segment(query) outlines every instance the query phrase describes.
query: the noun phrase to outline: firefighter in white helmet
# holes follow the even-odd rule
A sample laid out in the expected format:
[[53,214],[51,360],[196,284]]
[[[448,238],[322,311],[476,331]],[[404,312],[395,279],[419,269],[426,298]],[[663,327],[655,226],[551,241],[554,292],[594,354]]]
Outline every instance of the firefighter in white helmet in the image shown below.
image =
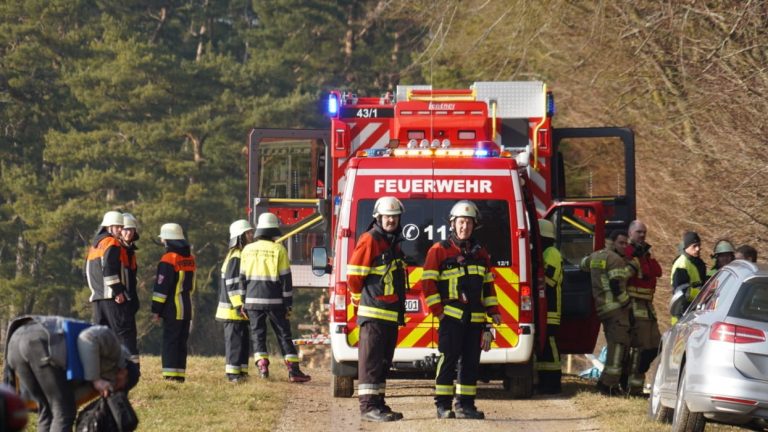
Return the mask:
[[438,346],[440,357],[436,373],[435,400],[438,418],[484,419],[484,413],[476,408],[475,402],[481,350],[489,350],[492,340],[490,319],[495,324],[501,323],[489,254],[472,236],[479,223],[480,212],[474,202],[463,200],[455,204],[450,211],[451,238],[434,244],[428,251],[423,268],[422,287],[426,302],[434,316],[440,320]]
[[541,239],[542,258],[544,269],[545,284],[547,304],[547,323],[546,327],[547,341],[542,351],[542,355],[537,358],[536,364],[539,380],[537,389],[540,394],[556,394],[561,392],[561,380],[562,376],[559,349],[556,342],[556,338],[560,325],[562,305],[563,261],[561,253],[555,246],[555,232],[553,223],[545,219],[539,219],[538,222]]
[[192,321],[192,305],[191,296],[195,286],[196,263],[189,244],[185,237],[181,226],[175,223],[165,223],[161,228],[159,237],[166,250],[158,265],[153,291],[151,311],[153,321],[158,324],[162,318],[163,327],[162,376],[166,380],[184,383],[186,377],[187,345]]
[[246,219],[241,219],[232,223],[229,228],[229,249],[221,268],[221,275],[219,285],[219,298],[215,319],[224,323],[225,353],[225,373],[229,382],[234,383],[242,382],[248,375],[248,369],[250,341],[249,323],[247,317],[242,311],[243,294],[240,283],[240,267],[241,251],[245,246],[253,241],[254,228]]
[[138,348],[137,335],[136,315],[140,307],[137,285],[137,274],[138,270],[137,263],[136,250],[138,250],[136,243],[139,239],[138,222],[135,216],[130,213],[123,213],[124,224],[121,231],[120,241],[126,252],[127,256],[127,264],[125,269],[126,275],[126,286],[127,310],[125,326],[127,330],[125,333],[117,332],[120,337],[124,346],[128,349],[131,354],[131,359],[135,364],[139,365],[140,360]]
[[716,242],[713,252],[711,256],[714,260],[713,266],[707,273],[707,278],[712,276],[724,266],[735,260],[735,256],[736,250],[731,242],[726,239],[722,239]]
[[373,219],[367,230],[358,239],[347,266],[347,284],[353,304],[357,309],[357,322],[360,328],[358,374],[358,389],[361,418],[366,421],[382,422],[395,421],[403,418],[401,413],[392,411],[385,401],[386,380],[394,354],[399,326],[404,324],[405,296],[407,276],[404,256],[399,245],[401,238],[401,215],[405,212],[402,204],[396,197],[386,196],[378,199],[374,204],[372,215]]
[[123,340],[128,339],[131,329],[129,323],[131,314],[129,310],[126,271],[130,265],[127,251],[120,240],[124,222],[123,213],[116,211],[108,211],[104,215],[99,228],[89,248],[86,261],[86,275],[91,294],[89,299],[93,306],[93,322],[97,324],[106,325],[113,329]]
[[256,241],[245,246],[241,253],[240,273],[241,289],[244,293],[243,310],[249,319],[254,355],[261,377],[268,378],[269,357],[267,347],[267,319],[272,324],[287,371],[289,382],[300,383],[309,381],[311,377],[300,370],[298,352],[293,342],[289,319],[293,304],[293,291],[291,270],[287,252],[284,246],[275,241],[281,234],[277,217],[273,213],[266,212],[259,215],[255,232]]

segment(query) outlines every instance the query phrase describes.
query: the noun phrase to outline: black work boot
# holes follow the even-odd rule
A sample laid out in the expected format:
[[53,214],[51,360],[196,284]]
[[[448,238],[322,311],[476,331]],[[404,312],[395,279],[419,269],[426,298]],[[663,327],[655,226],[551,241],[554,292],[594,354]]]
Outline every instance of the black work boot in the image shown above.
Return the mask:
[[440,419],[451,419],[456,418],[456,416],[454,412],[449,408],[438,406],[437,409],[437,418]]
[[365,421],[376,422],[389,422],[397,420],[393,414],[394,413],[388,413],[382,412],[380,408],[375,408],[371,410],[361,414],[361,419]]
[[285,363],[288,370],[289,381],[296,383],[302,383],[307,382],[311,380],[311,376],[305,374],[301,371],[298,363],[294,362],[286,361]]
[[403,419],[403,414],[400,412],[393,411],[390,407],[385,404],[384,405],[380,407],[380,411],[385,414],[389,414],[394,417],[394,420],[399,420]]
[[455,406],[455,414],[457,419],[484,419],[485,417],[483,412],[478,410],[474,407],[463,407]]

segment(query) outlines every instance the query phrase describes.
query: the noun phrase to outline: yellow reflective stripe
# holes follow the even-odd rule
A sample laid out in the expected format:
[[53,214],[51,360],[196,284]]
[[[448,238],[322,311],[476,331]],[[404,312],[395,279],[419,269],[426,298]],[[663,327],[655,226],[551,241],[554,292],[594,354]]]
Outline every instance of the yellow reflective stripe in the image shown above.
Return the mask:
[[347,274],[349,275],[362,276],[367,276],[370,271],[370,267],[366,266],[361,266],[348,264],[347,267]]
[[460,267],[443,271],[440,275],[439,279],[442,280],[447,280],[453,278],[457,278],[464,275],[463,269]]
[[467,269],[467,273],[465,274],[476,275],[484,275],[486,270],[484,266],[476,265],[470,265],[466,267]]
[[494,280],[494,276],[493,272],[489,271],[485,274],[484,281],[482,282],[487,283],[492,283]]
[[451,278],[453,279],[449,279],[448,286],[448,295],[449,299],[457,299],[459,298],[458,289],[458,278]]
[[456,394],[468,396],[475,396],[477,391],[477,387],[474,385],[470,385],[458,384],[457,382],[456,387]]
[[435,270],[423,270],[422,277],[422,279],[431,280],[437,281],[439,277],[439,272]]
[[497,306],[499,303],[498,298],[495,296],[489,296],[483,298],[483,305],[486,307]]
[[425,298],[425,301],[428,307],[432,306],[441,302],[441,299],[439,294],[434,294]]
[[355,346],[358,344],[360,336],[360,327],[356,327],[350,331],[347,336],[347,341],[350,346]]
[[364,305],[360,305],[358,312],[358,316],[368,317],[372,318],[383,319],[383,320],[397,322],[398,312],[382,309],[372,307]]
[[604,269],[608,266],[606,260],[595,259],[593,258],[590,262],[590,268],[599,269]]
[[152,298],[152,301],[163,304],[166,302],[166,296],[161,295],[157,294],[154,294]]
[[460,309],[450,305],[446,305],[444,309],[444,314],[446,315],[460,320],[461,319],[463,315],[463,311]]
[[435,394],[441,396],[453,396],[454,394],[454,386],[452,385],[444,385],[436,384],[435,387]]
[[474,323],[478,323],[486,322],[486,314],[483,312],[472,312],[470,321]]
[[181,269],[178,273],[178,280],[175,289],[174,300],[176,308],[176,319],[180,321],[183,317],[183,307],[182,294],[183,284],[186,272]]
[[608,271],[608,276],[610,279],[623,278],[627,278],[628,274],[625,268],[616,268],[618,269],[613,269]]
[[547,315],[547,324],[558,325],[560,324],[561,318],[561,314],[558,312],[548,312]]
[[[510,293],[504,291],[496,284],[495,289],[500,308],[507,312],[515,321],[519,320],[519,306],[516,301],[513,301],[509,294],[515,294],[519,289],[519,277],[514,271],[506,267],[498,267],[495,270],[501,278],[511,286],[513,291]],[[513,347],[518,345],[519,335],[507,325],[502,324],[496,328],[497,341],[499,340],[499,336]],[[493,342],[492,346],[496,346],[496,342]]]

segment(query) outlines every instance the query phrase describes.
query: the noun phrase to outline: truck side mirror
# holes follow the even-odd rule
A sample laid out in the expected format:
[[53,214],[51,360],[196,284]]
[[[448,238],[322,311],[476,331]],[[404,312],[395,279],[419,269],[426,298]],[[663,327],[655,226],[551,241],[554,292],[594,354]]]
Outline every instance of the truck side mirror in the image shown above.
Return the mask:
[[326,249],[323,247],[314,247],[312,250],[312,258],[311,262],[312,270],[313,275],[319,277],[331,272],[332,266],[328,262],[328,257]]

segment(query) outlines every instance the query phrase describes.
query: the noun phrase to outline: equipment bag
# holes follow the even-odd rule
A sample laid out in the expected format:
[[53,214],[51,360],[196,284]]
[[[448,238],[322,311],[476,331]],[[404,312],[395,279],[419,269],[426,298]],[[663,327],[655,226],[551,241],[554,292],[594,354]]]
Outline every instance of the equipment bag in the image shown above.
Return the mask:
[[127,432],[136,430],[138,423],[138,418],[128,399],[127,394],[123,392],[117,392],[112,394],[107,398],[100,397],[86,406],[78,415],[75,428],[76,432]]

